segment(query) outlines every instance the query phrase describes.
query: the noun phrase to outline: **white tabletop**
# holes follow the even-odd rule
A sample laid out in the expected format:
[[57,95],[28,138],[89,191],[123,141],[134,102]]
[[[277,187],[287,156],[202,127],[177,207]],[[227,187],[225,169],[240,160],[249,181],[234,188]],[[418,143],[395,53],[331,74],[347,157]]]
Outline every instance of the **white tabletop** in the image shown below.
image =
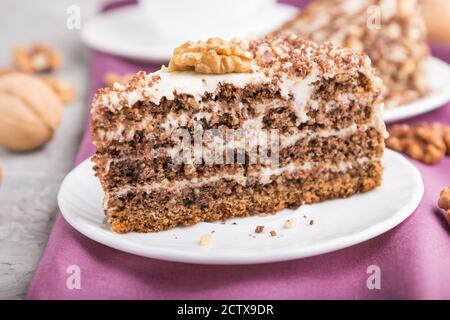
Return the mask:
[[42,41],[56,47],[63,53],[64,61],[63,67],[56,74],[70,81],[75,85],[77,92],[76,100],[65,107],[63,121],[52,141],[42,149],[31,153],[17,154],[0,149],[0,162],[3,168],[3,180],[0,189],[0,299],[20,299],[24,296],[47,241],[57,209],[56,196],[60,183],[67,172],[72,168],[75,156],[83,131],[83,120],[86,113],[89,59],[88,53],[79,40],[80,30],[69,30],[66,26],[68,7],[75,4],[81,9],[81,28],[84,21],[98,9],[101,0],[58,0],[1,0],[0,5],[0,19],[2,23],[0,30],[0,69],[11,65],[11,52],[14,47],[20,45],[27,45],[35,41]]

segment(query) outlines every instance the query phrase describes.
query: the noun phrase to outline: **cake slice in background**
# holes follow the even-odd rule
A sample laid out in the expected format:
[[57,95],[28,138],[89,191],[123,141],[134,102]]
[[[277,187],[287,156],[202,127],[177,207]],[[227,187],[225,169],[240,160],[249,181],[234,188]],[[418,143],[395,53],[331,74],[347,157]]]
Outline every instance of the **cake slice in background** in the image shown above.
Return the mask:
[[105,193],[104,207],[107,218],[115,232],[150,232],[164,230],[180,225],[190,225],[203,221],[214,221],[275,211],[368,191],[381,184],[383,168],[381,163],[384,147],[385,126],[382,120],[382,82],[375,74],[369,58],[363,53],[328,45],[318,45],[291,35],[280,37],[268,36],[261,40],[228,42],[213,38],[205,42],[189,42],[176,49],[168,67],[151,74],[140,72],[124,86],[119,84],[98,91],[92,103],[93,139],[98,151],[93,158],[96,173]]
[[285,24],[277,33],[285,31],[294,32],[313,41],[320,43],[329,41],[336,45],[365,51],[371,59],[374,66],[378,71],[386,87],[384,94],[386,108],[391,108],[414,101],[426,95],[428,91],[425,62],[430,55],[426,37],[426,29],[419,10],[418,0],[312,0],[310,4],[293,19]]

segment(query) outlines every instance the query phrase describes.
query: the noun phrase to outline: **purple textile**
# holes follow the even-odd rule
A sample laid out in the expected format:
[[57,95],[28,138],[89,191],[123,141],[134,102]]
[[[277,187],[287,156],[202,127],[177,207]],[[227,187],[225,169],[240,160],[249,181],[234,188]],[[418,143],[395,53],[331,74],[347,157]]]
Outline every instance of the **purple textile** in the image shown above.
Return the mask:
[[[425,184],[425,194],[421,205],[411,217],[394,229],[378,237],[355,246],[324,255],[287,262],[246,266],[208,266],[166,262],[135,256],[106,247],[87,238],[68,225],[62,216],[58,214],[46,248],[29,289],[27,299],[111,299],[116,298],[139,299],[389,299],[393,298],[410,299],[450,298],[450,229],[441,211],[437,209],[436,203],[440,190],[450,184],[450,158],[448,157],[438,165],[431,167],[412,161],[422,173]],[[92,56],[91,93],[103,85],[103,74],[109,71],[122,73],[140,70],[153,71],[156,66],[140,65],[96,51]],[[438,121],[450,124],[450,105],[405,122],[414,123],[422,121]],[[368,276],[367,269],[372,264],[381,268],[381,290],[369,290],[366,285]],[[67,268],[72,265],[80,266],[81,273],[81,289],[67,289],[66,282],[68,277]],[[87,128],[76,159],[77,165],[95,151]],[[450,47],[435,48],[434,54],[450,62]],[[305,1],[284,1],[294,3]]]

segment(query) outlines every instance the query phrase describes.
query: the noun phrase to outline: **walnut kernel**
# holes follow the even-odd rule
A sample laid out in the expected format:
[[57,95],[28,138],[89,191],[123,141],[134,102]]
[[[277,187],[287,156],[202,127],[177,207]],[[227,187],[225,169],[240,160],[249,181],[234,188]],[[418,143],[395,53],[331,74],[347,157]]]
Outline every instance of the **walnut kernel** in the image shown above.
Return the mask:
[[228,42],[219,38],[212,38],[204,42],[195,42],[189,41],[180,46],[175,49],[169,64],[169,71],[194,71],[198,73],[211,74],[238,73],[248,73],[252,71],[251,67],[253,56],[251,52],[243,50],[241,46],[235,42]]
[[410,126],[405,124],[401,124],[393,126],[390,131],[390,136],[386,141],[386,145],[393,150],[404,153],[414,159],[430,165],[440,162],[445,156],[445,154],[450,154],[450,127],[444,125],[439,123],[427,124],[423,123],[414,126]]
[[448,187],[441,191],[440,196],[439,202],[438,204],[440,208],[446,210],[450,210],[450,187]]
[[18,70],[23,72],[30,73],[35,73],[52,71],[57,69],[61,66],[62,58],[60,54],[57,50],[47,46],[47,45],[41,43],[37,43],[29,49],[25,48],[19,48],[15,49],[14,54],[14,58],[15,64]]
[[438,203],[438,205],[441,209],[445,210],[447,214],[447,218],[449,221],[450,223],[450,187],[448,187],[441,191],[440,196]]
[[51,88],[61,101],[61,102],[66,103],[71,102],[75,98],[76,92],[73,86],[69,81],[58,78],[52,77],[43,77],[42,80]]

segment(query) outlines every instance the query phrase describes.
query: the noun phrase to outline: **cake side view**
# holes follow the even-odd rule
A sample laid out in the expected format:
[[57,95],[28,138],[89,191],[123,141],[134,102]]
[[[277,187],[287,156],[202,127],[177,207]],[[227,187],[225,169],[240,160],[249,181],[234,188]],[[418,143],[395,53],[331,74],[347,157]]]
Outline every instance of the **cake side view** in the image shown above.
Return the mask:
[[220,39],[211,39],[206,42],[188,42],[176,49],[168,67],[151,74],[140,72],[124,86],[117,84],[113,87],[99,90],[93,100],[92,114],[93,138],[97,151],[93,158],[95,170],[105,192],[104,207],[107,218],[115,232],[151,232],[164,230],[178,226],[271,212],[336,198],[343,198],[373,189],[381,184],[383,171],[381,160],[384,149],[385,126],[382,120],[382,82],[376,75],[366,54],[347,49],[341,49],[329,44],[318,45],[291,34],[278,37],[270,36],[258,40],[226,42]]
[[425,25],[420,12],[417,0],[313,0],[305,9],[300,11],[298,15],[275,32],[294,32],[301,36],[320,43],[329,41],[336,45],[361,50],[368,54],[372,61],[373,65],[378,71],[386,87],[384,94],[386,108],[390,108],[411,102],[425,96],[428,91],[426,72],[426,61],[430,54],[427,42]]

